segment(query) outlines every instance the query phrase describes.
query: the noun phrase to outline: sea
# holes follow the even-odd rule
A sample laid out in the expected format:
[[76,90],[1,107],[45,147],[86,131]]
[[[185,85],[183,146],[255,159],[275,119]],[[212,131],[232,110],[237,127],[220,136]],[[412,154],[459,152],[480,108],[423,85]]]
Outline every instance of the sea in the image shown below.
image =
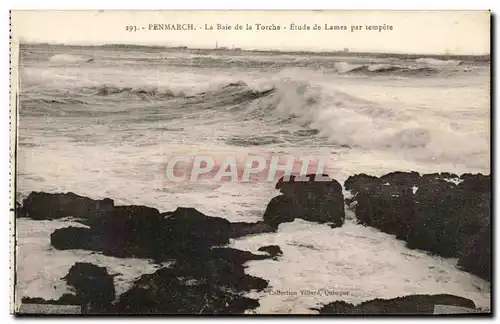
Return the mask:
[[[208,215],[249,222],[260,221],[268,202],[279,193],[270,181],[169,181],[165,175],[166,162],[175,155],[247,156],[254,154],[328,157],[330,176],[342,183],[351,175],[363,173],[379,176],[394,171],[473,173],[490,174],[490,62],[485,61],[394,55],[297,53],[110,45],[96,46],[31,45],[21,47],[19,65],[16,197],[19,202],[32,191],[71,192],[96,199],[111,198],[119,205],[148,205],[163,212],[191,206]],[[358,225],[354,213],[348,210],[346,224],[335,228],[298,219],[280,225],[277,233],[256,235],[232,240],[229,246],[258,253],[259,246],[278,244],[284,252],[280,260],[248,261],[246,273],[269,280],[269,289],[247,294],[260,300],[256,313],[316,313],[312,308],[337,300],[357,303],[376,298],[391,298],[411,294],[452,294],[472,299],[479,308],[490,309],[490,283],[456,268],[457,261],[406,248],[404,242],[374,228]],[[57,228],[80,225],[72,220],[37,221],[21,219],[16,222],[16,299],[24,296],[54,299],[71,290],[61,279],[76,261],[88,261],[107,268],[115,277],[117,296],[127,290],[140,275],[155,272],[160,266],[149,260],[115,258],[84,250],[56,251],[50,244],[50,233]]]

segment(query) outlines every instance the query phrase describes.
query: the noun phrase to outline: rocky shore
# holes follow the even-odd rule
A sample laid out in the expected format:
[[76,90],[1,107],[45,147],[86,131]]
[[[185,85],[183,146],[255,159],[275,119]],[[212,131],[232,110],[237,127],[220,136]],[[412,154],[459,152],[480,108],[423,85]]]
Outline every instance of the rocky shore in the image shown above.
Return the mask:
[[456,306],[471,309],[475,308],[475,303],[466,298],[444,294],[439,295],[412,295],[391,299],[376,299],[365,302],[358,305],[354,305],[341,301],[330,303],[316,310],[321,314],[349,314],[364,315],[389,314],[393,315],[408,314],[413,314],[417,315],[426,314],[434,314],[434,310],[436,305]]
[[[55,230],[50,237],[50,244],[57,250],[84,249],[120,258],[139,258],[150,259],[163,266],[154,273],[141,276],[129,290],[117,297],[112,276],[107,269],[94,264],[79,262],[75,263],[63,280],[74,289],[75,294],[65,294],[56,301],[23,296],[23,303],[82,305],[82,312],[93,314],[240,314],[258,307],[260,301],[245,296],[247,292],[271,288],[267,280],[245,274],[245,262],[252,260],[278,260],[283,253],[279,246],[262,246],[257,254],[226,247],[231,238],[275,232],[280,224],[299,218],[312,222],[323,223],[335,228],[344,225],[346,207],[353,210],[359,223],[377,228],[407,242],[408,248],[422,249],[444,257],[456,257],[460,268],[488,280],[491,278],[490,176],[466,174],[459,176],[447,173],[421,175],[417,173],[395,172],[379,177],[361,174],[348,177],[343,186],[335,180],[325,182],[302,181],[293,177],[288,181],[279,180],[275,187],[282,194],[271,199],[261,221],[252,223],[238,222],[233,223],[223,218],[208,216],[192,208],[178,208],[167,213],[145,206],[115,206],[113,199],[96,200],[71,193],[55,193],[31,192],[17,208],[16,217],[37,220],[52,220],[70,217],[87,227],[67,227]],[[386,313],[432,313],[433,305],[440,304],[474,308],[474,302],[463,297],[448,295],[411,295],[389,300],[376,300],[365,302],[357,306],[338,301],[316,309],[321,313],[358,313],[363,314]],[[349,199],[344,198],[345,191],[350,191]]]
[[346,201],[355,212],[358,222],[363,225],[372,226],[407,242],[408,248],[425,250],[444,257],[455,257],[459,259],[458,264],[466,271],[479,276],[487,280],[491,279],[491,241],[490,210],[491,176],[464,174],[460,176],[448,173],[420,175],[416,173],[393,172],[377,178],[369,175],[361,174],[349,177],[344,184],[346,190],[350,190],[354,197]]

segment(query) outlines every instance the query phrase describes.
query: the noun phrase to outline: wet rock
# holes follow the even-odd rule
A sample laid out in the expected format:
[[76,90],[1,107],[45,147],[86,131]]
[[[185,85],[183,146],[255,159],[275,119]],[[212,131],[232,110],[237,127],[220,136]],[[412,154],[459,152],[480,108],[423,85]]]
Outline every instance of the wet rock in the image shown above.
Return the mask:
[[69,285],[75,288],[77,298],[81,301],[82,311],[88,313],[103,313],[107,312],[111,309],[112,303],[115,298],[115,292],[113,280],[113,276],[109,275],[106,268],[97,266],[90,263],[84,263],[76,262],[70,269],[67,275],[63,278],[67,283]]
[[73,193],[57,194],[38,192],[32,192],[23,202],[23,206],[18,206],[18,217],[24,216],[40,220],[59,219],[65,217],[74,217],[81,223],[87,225],[89,229],[72,227],[56,230],[51,236],[52,245],[58,249],[87,249],[97,251],[101,251],[105,254],[120,257],[144,257],[162,260],[169,256],[206,249],[211,246],[229,243],[229,237],[234,238],[252,234],[270,232],[276,229],[265,222],[249,223],[232,223],[222,218],[206,216],[193,208],[179,208],[172,212],[160,213],[157,209],[144,206],[115,206],[112,199],[95,200],[77,195]]
[[107,216],[97,220],[90,225],[93,235],[93,242],[99,242],[93,246],[96,246],[107,255],[119,257],[154,257],[157,253],[155,246],[161,238],[162,232],[163,217],[157,209],[148,207],[131,205],[132,206],[117,206]]
[[458,261],[458,266],[463,268],[465,270],[487,280],[491,280],[492,261],[491,258],[492,255],[491,248],[492,243],[491,238],[491,226],[484,226],[475,234],[471,236],[470,241],[466,243],[462,254]]
[[[479,262],[485,262],[490,259],[485,257],[489,252],[479,240],[472,240],[482,228],[489,229],[490,209],[489,176],[480,175],[461,175],[459,185],[449,179],[458,179],[454,174],[442,173],[427,174],[420,177],[417,173],[394,172],[377,179],[363,174],[351,177],[345,181],[355,194],[353,198],[355,202],[354,208],[358,222],[364,225],[372,226],[406,241],[409,248],[422,249],[446,257],[460,257],[464,260],[463,265],[467,271],[486,274],[482,269],[489,269],[489,265],[483,264],[474,267],[471,262],[465,261],[468,255],[473,259]],[[482,251],[474,250],[473,244]]]
[[358,174],[353,176],[351,176],[344,182],[344,186],[346,190],[350,190],[353,195],[357,194],[361,188],[368,188],[372,186],[378,186],[381,184],[381,180],[378,177],[367,175],[363,173],[362,174]]
[[218,314],[241,313],[248,309],[256,308],[260,305],[257,300],[244,297],[237,294],[229,290],[224,290],[217,286],[195,280],[196,279],[186,280],[178,277],[176,271],[165,268],[157,271],[153,274],[143,276],[134,284],[133,288],[121,295],[118,303],[115,309],[117,313],[124,314]]
[[18,218],[27,217],[27,216],[23,209],[22,204],[16,201],[15,206],[15,217]]
[[56,230],[51,236],[51,243],[55,248],[62,249],[78,248],[101,251],[106,255],[121,257],[128,257],[151,258],[160,261],[176,256],[207,249],[211,246],[229,243],[230,223],[226,219],[207,216],[192,208],[179,208],[173,212],[160,214],[156,209],[140,206],[119,206],[105,217],[91,222],[89,229],[70,227]]
[[[328,181],[318,181],[315,174],[307,175],[309,181],[300,181],[300,178],[291,175],[289,182],[283,177],[276,183],[276,188],[283,194],[273,198],[269,203],[264,214],[264,222],[274,227],[284,222],[293,222],[295,218],[300,218],[308,221],[322,223],[330,223],[332,227],[338,227],[343,225],[345,219],[344,200],[341,185],[335,180],[328,177]],[[322,175],[324,178],[328,175]]]
[[85,314],[103,314],[111,312],[113,308],[113,301],[115,298],[115,291],[114,287],[113,276],[109,275],[106,268],[97,266],[90,263],[84,263],[76,262],[69,270],[67,275],[63,278],[69,286],[74,288],[76,294],[63,294],[58,300],[46,300],[42,298],[38,298],[22,297],[22,304],[42,304],[65,305],[77,305],[81,306],[81,312]]
[[450,179],[458,178],[460,177],[456,174],[448,172],[442,172],[439,174],[441,178],[445,178]]
[[253,309],[259,306],[258,300],[243,297],[243,293],[255,290],[260,291],[268,287],[268,281],[260,278],[245,274],[243,263],[252,260],[262,260],[270,257],[230,248],[213,248],[194,254],[186,254],[178,257],[171,266],[160,269],[154,273],[141,276],[128,291],[122,294],[117,302],[113,302],[115,298],[113,276],[108,274],[106,268],[87,263],[78,262],[73,265],[63,279],[75,289],[76,295],[67,294],[58,300],[45,300],[41,298],[24,298],[22,302],[41,304],[45,303],[71,305],[82,305],[82,313],[93,314],[176,314],[180,313],[193,314],[223,314],[242,313],[246,310]]
[[71,192],[63,194],[59,193],[54,194],[41,192],[32,192],[23,201],[22,211],[25,216],[37,220],[49,220],[70,217],[85,219],[93,219],[100,218],[108,214],[113,208],[114,204],[113,200],[107,198],[102,200],[95,200],[77,195]]
[[462,239],[460,230],[464,219],[462,212],[464,205],[464,197],[454,184],[444,181],[432,183],[422,183],[416,193],[414,202],[412,209],[414,213],[414,217],[405,239],[409,248],[423,249],[445,257],[454,257],[458,255]]
[[259,302],[254,299],[244,297],[242,293],[248,291],[265,289],[268,285],[268,281],[244,274],[244,268],[242,264],[248,260],[263,258],[248,252],[222,248],[193,256],[177,259],[174,265],[168,268],[162,268],[152,274],[144,275],[136,281],[131,289],[120,296],[119,301],[115,307],[115,311],[122,313],[145,314],[233,314],[242,313],[246,310],[253,309],[259,306]]
[[223,248],[211,248],[210,253],[218,258],[230,261],[237,264],[243,264],[248,261],[269,259],[269,256],[254,254],[248,251],[242,251],[237,249],[225,247]]
[[164,230],[171,240],[182,242],[180,249],[184,250],[183,246],[188,246],[194,250],[205,250],[207,246],[221,245],[229,243],[230,227],[230,223],[227,219],[216,217],[211,217],[207,216],[193,208],[178,208],[165,219],[164,226]]
[[458,186],[463,189],[469,191],[473,191],[485,193],[491,193],[491,178],[489,175],[475,174],[475,175],[467,173],[460,176],[460,179],[463,180]]
[[101,249],[101,247],[93,245],[94,238],[91,229],[82,227],[77,227],[71,226],[64,228],[56,229],[50,236],[51,245],[55,248],[59,250],[80,249],[90,250],[97,251]]
[[64,293],[59,299],[53,300],[47,300],[43,298],[37,297],[23,297],[22,300],[22,304],[40,304],[63,305],[72,305],[81,306],[81,299],[77,296],[72,294]]
[[253,223],[242,222],[238,222],[230,223],[230,232],[229,236],[232,238],[237,238],[250,235],[262,234],[263,233],[268,233],[276,231],[276,227],[270,225],[262,221],[257,222]]
[[356,195],[355,199],[357,203],[355,207],[356,217],[361,224],[375,227],[389,234],[394,234],[399,238],[404,238],[410,229],[410,225],[414,217],[414,203],[413,194],[410,188],[381,185],[367,190],[363,189]]
[[420,180],[420,176],[419,173],[415,172],[405,172],[395,171],[397,172],[392,172],[382,176],[379,178],[381,182],[386,183],[390,185],[395,185],[412,186],[418,184]]
[[296,217],[296,212],[291,210],[293,207],[293,200],[283,195],[275,197],[271,199],[266,208],[264,215],[264,222],[269,225],[276,229],[280,223],[287,222],[293,222]]
[[[75,287],[76,295],[72,301],[78,301],[87,313],[135,313],[139,314],[198,313],[222,314],[227,313],[239,313],[258,307],[259,301],[242,296],[245,292],[264,289],[269,285],[266,280],[246,274],[244,265],[247,261],[269,259],[271,255],[262,255],[219,246],[229,244],[229,238],[272,231],[276,229],[265,222],[249,223],[231,223],[223,218],[207,216],[193,208],[179,208],[171,212],[161,213],[156,209],[143,206],[113,206],[99,215],[101,204],[95,205],[92,199],[76,197],[72,204],[57,207],[61,200],[67,199],[67,194],[57,195],[48,195],[48,200],[33,194],[28,204],[29,210],[44,210],[48,206],[59,208],[57,212],[48,212],[50,219],[76,215],[69,210],[69,205],[88,212],[77,213],[78,221],[88,227],[68,227],[55,230],[51,235],[51,245],[57,249],[83,249],[102,252],[103,254],[118,257],[150,258],[159,263],[169,261],[172,265],[168,268],[163,268],[152,274],[142,276],[131,289],[122,295],[117,303],[113,303],[115,295],[112,276],[107,273],[106,269],[87,263],[76,263],[64,278],[69,285]],[[98,206],[90,213],[90,206]]]
[[253,289],[262,289],[267,287],[267,281],[260,278],[247,275],[245,273],[243,264],[250,260],[261,260],[271,258],[268,256],[256,255],[249,252],[226,248],[209,250],[195,255],[187,255],[176,259],[176,264],[170,269],[175,270],[179,277],[191,278],[199,281],[206,282],[212,285],[228,287],[238,291],[249,291]]
[[475,309],[475,305],[473,301],[469,299],[452,295],[444,294],[438,295],[412,295],[390,299],[376,299],[364,302],[358,305],[355,305],[341,301],[337,301],[326,305],[318,309],[313,309],[319,311],[320,314],[433,314],[435,305],[449,305]]
[[268,246],[264,246],[259,248],[258,251],[267,252],[270,256],[274,257],[283,255],[283,253],[280,247],[276,245],[270,245]]
[[55,230],[51,235],[51,243],[55,248],[63,250],[70,249],[84,249],[102,252],[106,255],[118,257],[129,257],[152,258],[160,262],[184,254],[207,250],[212,246],[228,244],[231,237],[240,237],[246,235],[273,231],[274,228],[262,222],[252,223],[232,223],[222,218],[206,216],[193,208],[179,208],[172,212],[160,214],[157,209],[140,206],[119,206],[105,217],[88,222],[91,228],[69,227]]

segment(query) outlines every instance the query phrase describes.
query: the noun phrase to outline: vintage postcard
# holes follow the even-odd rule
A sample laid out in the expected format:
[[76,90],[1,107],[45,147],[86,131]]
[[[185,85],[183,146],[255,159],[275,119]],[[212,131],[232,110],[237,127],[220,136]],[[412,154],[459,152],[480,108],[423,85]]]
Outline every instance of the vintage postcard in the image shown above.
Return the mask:
[[12,314],[137,314],[236,314],[251,315],[272,314],[389,315],[456,314],[491,315],[491,176],[490,11],[70,11],[12,10],[11,15],[11,310]]

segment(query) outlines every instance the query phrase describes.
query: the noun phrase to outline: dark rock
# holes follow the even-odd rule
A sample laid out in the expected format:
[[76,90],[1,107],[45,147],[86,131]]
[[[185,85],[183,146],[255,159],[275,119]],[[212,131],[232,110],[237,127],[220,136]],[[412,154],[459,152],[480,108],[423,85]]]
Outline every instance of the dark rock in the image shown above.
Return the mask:
[[357,194],[360,190],[362,188],[364,188],[374,186],[378,186],[381,184],[381,180],[377,177],[367,175],[363,173],[348,177],[348,179],[344,182],[344,186],[346,190],[350,190],[353,195]]
[[489,175],[475,174],[477,175],[469,174],[464,174],[459,178],[464,181],[457,185],[464,190],[480,192],[485,193],[491,193],[491,178]]
[[[87,249],[97,251],[101,251],[106,255],[121,257],[129,257],[152,258],[159,261],[169,259],[181,255],[207,250],[212,246],[227,244],[231,234],[235,234],[230,224],[226,219],[207,216],[192,208],[179,208],[172,212],[160,214],[156,209],[139,206],[120,206],[103,218],[91,222],[90,229],[71,227],[56,230],[51,236],[51,244],[57,249]],[[251,224],[247,228],[252,228]]]
[[15,213],[15,217],[18,218],[27,217],[26,213],[25,213],[21,203],[20,203],[16,201]]
[[113,208],[114,203],[112,199],[95,200],[77,195],[71,192],[64,194],[55,194],[40,192],[31,192],[23,202],[22,211],[28,217],[37,220],[49,220],[67,217],[71,217],[85,219],[91,219],[100,218],[108,214]]
[[[262,279],[246,275],[244,271],[243,263],[250,259],[259,260],[270,258],[265,256],[254,255],[249,252],[244,252],[244,254],[234,257],[234,254],[227,254],[227,249],[224,254],[219,251],[210,251],[177,259],[175,264],[171,269],[180,277],[190,278],[208,283],[212,285],[229,287],[239,291],[248,291],[254,289],[261,289],[267,287],[267,281]],[[236,253],[240,251],[232,249]],[[232,256],[235,258],[230,258]]]
[[[316,175],[307,175],[309,181],[300,181],[298,177],[291,176],[290,181],[286,181],[283,176],[276,185],[276,188],[280,190],[282,195],[273,198],[269,203],[264,214],[264,222],[274,227],[284,222],[291,222],[296,218],[300,218],[309,221],[321,223],[331,223],[333,227],[342,226],[345,220],[344,199],[341,185],[335,180],[328,177],[329,181],[316,181]],[[327,177],[327,175],[322,176]]]
[[79,249],[93,250],[95,251],[102,249],[98,246],[94,246],[93,242],[94,240],[93,234],[91,229],[87,228],[70,226],[65,228],[56,229],[50,236],[51,245],[58,250]]
[[121,257],[153,257],[157,254],[153,250],[158,239],[161,238],[163,228],[162,227],[164,217],[157,209],[143,206],[117,206],[105,217],[97,220],[90,225],[93,233],[93,241],[99,243],[94,245],[106,254]]
[[286,222],[293,222],[296,217],[296,213],[290,210],[294,208],[293,200],[283,195],[273,197],[266,208],[264,215],[263,214],[264,222],[275,228],[281,223]]
[[[174,212],[161,213],[156,209],[143,206],[112,206],[102,211],[102,204],[90,199],[70,194],[32,194],[26,202],[29,210],[38,212],[29,214],[40,218],[43,210],[49,210],[45,219],[51,219],[72,216],[89,227],[68,227],[55,230],[51,235],[51,245],[57,249],[83,249],[102,252],[105,256],[150,258],[158,262],[173,261],[173,266],[159,270],[154,274],[142,276],[129,291],[123,294],[117,303],[113,303],[115,295],[112,276],[104,269],[88,263],[76,263],[64,278],[76,291],[73,301],[78,301],[87,313],[135,313],[139,314],[198,313],[240,313],[258,306],[258,301],[242,296],[243,292],[265,289],[269,284],[266,280],[245,274],[244,265],[247,261],[269,259],[271,255],[260,255],[235,249],[218,247],[229,243],[229,238],[274,231],[275,227],[263,222],[251,223],[231,223],[226,219],[207,216],[192,208],[177,208]],[[72,213],[71,208],[79,209],[79,213]]]
[[276,231],[276,227],[270,225],[262,221],[259,221],[254,223],[240,222],[230,223],[230,232],[229,236],[232,238],[237,238],[245,236],[272,232]]
[[440,175],[441,178],[452,179],[457,179],[460,177],[456,174],[447,172],[444,172],[440,173]]
[[23,297],[22,300],[22,304],[42,304],[63,305],[72,305],[81,306],[82,303],[80,298],[78,296],[71,294],[67,294],[67,293],[62,295],[59,299],[53,300],[46,300],[42,298],[38,297]]
[[475,309],[475,305],[472,300],[452,295],[444,294],[438,295],[412,295],[390,299],[376,299],[364,302],[356,306],[342,301],[338,301],[325,305],[319,309],[313,310],[319,310],[320,314],[408,314],[434,314],[434,305],[449,305]]
[[415,219],[411,225],[412,229],[407,238],[408,247],[427,250],[445,257],[458,257],[464,249],[465,244],[469,243],[470,239],[484,226],[489,226],[490,210],[489,193],[478,191],[474,188],[468,188],[445,181],[437,181],[432,183],[421,183],[415,197]]
[[269,259],[269,256],[261,255],[254,254],[248,251],[242,251],[237,249],[225,247],[226,248],[211,248],[210,253],[218,258],[226,260],[238,264],[243,264],[248,261]]
[[106,269],[89,263],[84,263],[76,262],[70,269],[67,275],[63,278],[67,283],[75,289],[76,294],[63,294],[58,300],[46,300],[42,298],[38,298],[22,297],[22,304],[43,304],[66,305],[80,305],[82,313],[91,314],[100,314],[112,312],[113,307],[112,303],[115,298],[115,292],[113,280],[113,276],[109,275]]
[[167,232],[171,240],[182,241],[182,246],[190,246],[195,250],[204,250],[208,246],[220,245],[229,243],[230,226],[230,222],[223,218],[206,216],[193,208],[178,208],[165,219],[164,228]]
[[381,177],[377,180],[370,176],[364,175],[353,176],[346,181],[355,193],[354,202],[354,208],[358,222],[364,225],[372,226],[406,241],[409,248],[422,249],[446,257],[460,257],[463,261],[464,269],[473,273],[482,273],[482,276],[488,276],[484,269],[489,269],[489,264],[473,265],[473,262],[467,261],[467,255],[473,260],[484,262],[491,260],[485,255],[490,253],[483,243],[487,243],[487,237],[473,240],[481,229],[486,232],[489,228],[490,208],[490,176],[476,175],[461,175],[463,182],[458,185],[448,180],[452,178],[458,179],[455,175],[446,173],[427,174],[420,176],[416,173],[394,172]]
[[264,246],[259,248],[258,251],[267,252],[270,256],[274,257],[283,255],[283,253],[280,247],[276,245],[270,245],[268,246]]
[[92,313],[103,313],[107,312],[111,309],[112,303],[115,298],[115,292],[113,280],[113,276],[109,275],[106,268],[97,266],[89,263],[84,263],[76,262],[70,269],[67,275],[64,278],[68,285],[73,286],[75,289],[77,298],[81,301],[83,312]]
[[241,313],[248,309],[252,309],[259,306],[258,301],[238,295],[230,290],[224,290],[217,286],[194,279],[189,279],[179,278],[176,271],[166,268],[157,271],[153,274],[149,275],[143,275],[134,285],[130,290],[121,295],[118,303],[115,308],[116,312],[122,314],[218,314]]
[[250,260],[263,260],[271,257],[255,254],[230,248],[215,248],[202,251],[194,255],[188,254],[178,257],[170,267],[159,269],[155,273],[141,276],[134,284],[132,288],[120,296],[118,302],[114,303],[115,295],[113,276],[109,275],[105,268],[86,263],[76,262],[63,279],[75,289],[76,295],[65,294],[58,300],[45,300],[41,298],[24,298],[23,302],[28,303],[47,304],[82,305],[82,313],[97,314],[178,314],[225,314],[242,313],[248,309],[253,309],[259,306],[258,300],[244,297],[242,293],[254,290],[260,291],[268,287],[268,282],[260,278],[245,274],[243,264]]
[[413,207],[414,217],[410,230],[405,238],[409,248],[414,248],[426,250],[440,255],[446,257],[455,257],[460,249],[461,237],[461,233],[460,229],[462,220],[461,209],[464,208],[463,201],[463,195],[460,195],[453,184],[443,181],[443,182],[421,185],[415,196],[415,203]]
[[261,290],[267,288],[268,281],[245,274],[242,264],[248,260],[263,258],[254,254],[233,249],[222,248],[204,252],[205,253],[178,259],[172,267],[159,269],[155,273],[141,276],[130,290],[122,294],[114,310],[120,313],[147,314],[225,314],[242,313],[248,309],[253,309],[259,306],[259,301],[242,296],[242,292],[254,290]]
[[409,231],[411,223],[414,217],[413,207],[414,208],[413,194],[410,188],[381,185],[377,188],[366,190],[363,188],[355,197],[357,202],[355,209],[356,215],[359,223],[375,227],[389,234],[394,234],[399,238],[404,237]]
[[484,226],[475,234],[470,239],[465,245],[464,251],[458,261],[458,266],[462,267],[463,269],[480,277],[486,280],[491,280],[492,261],[491,258],[492,253],[491,248],[492,243],[491,238],[491,226]]
[[247,235],[271,232],[276,228],[264,222],[250,223],[231,223],[225,219],[216,217],[209,217],[192,208],[179,208],[172,212],[160,213],[157,209],[144,206],[115,206],[112,199],[95,200],[77,195],[73,193],[59,194],[54,194],[39,192],[32,192],[23,202],[23,206],[18,206],[18,217],[26,216],[35,219],[57,219],[65,217],[72,217],[91,228],[82,228],[70,227],[56,230],[51,236],[52,245],[58,249],[86,249],[96,251],[101,251],[105,254],[118,257],[137,257],[152,258],[159,261],[170,258],[174,256],[206,249],[215,245],[221,245],[229,243],[229,238],[235,238]]
[[379,178],[381,182],[385,183],[389,183],[389,185],[396,185],[411,186],[415,185],[419,183],[420,177],[419,173],[415,172],[405,172],[395,171],[397,172],[392,172],[382,176]]

